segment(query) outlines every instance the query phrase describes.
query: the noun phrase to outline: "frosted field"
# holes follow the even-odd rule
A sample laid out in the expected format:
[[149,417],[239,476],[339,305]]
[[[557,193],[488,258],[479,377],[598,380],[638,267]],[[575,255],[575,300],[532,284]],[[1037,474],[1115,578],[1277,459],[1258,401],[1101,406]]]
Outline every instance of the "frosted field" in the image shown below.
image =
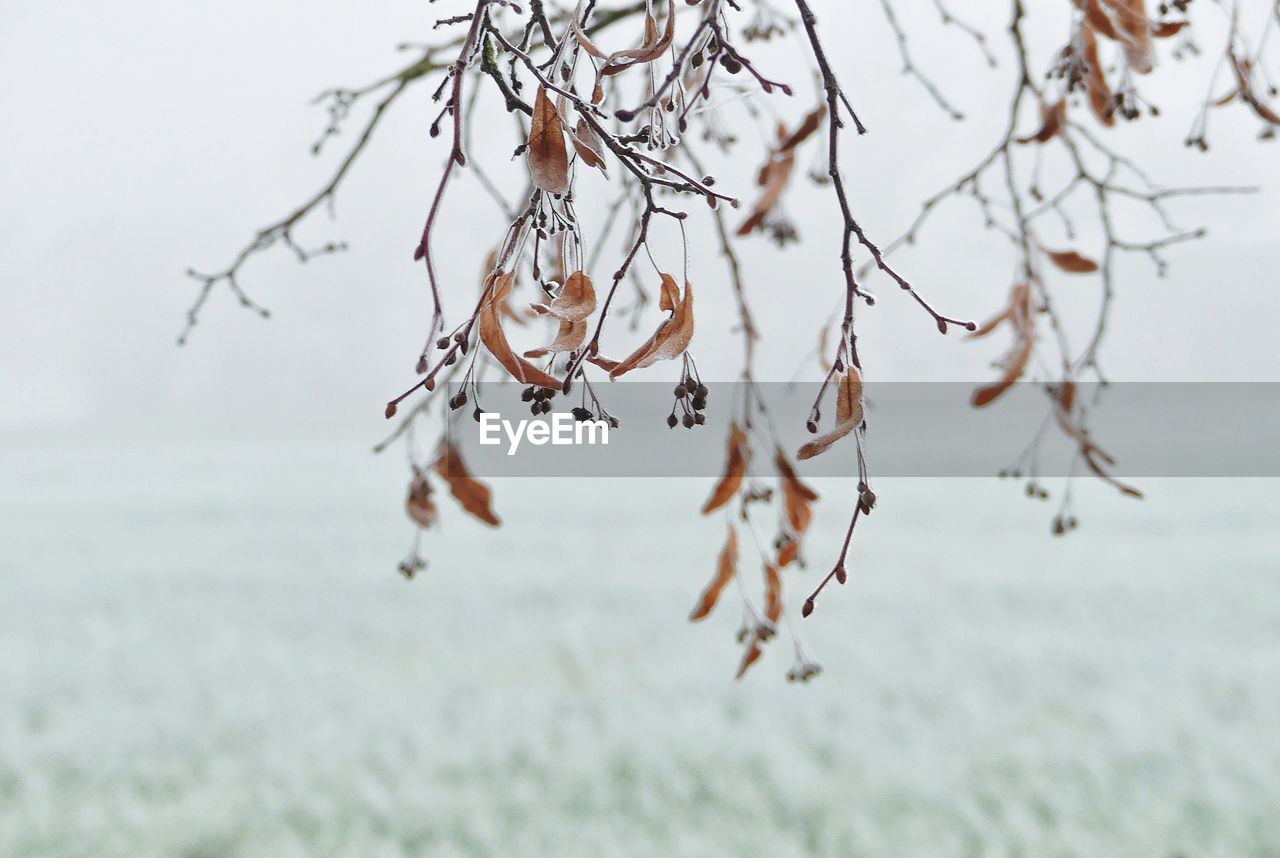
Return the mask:
[[[808,687],[783,681],[791,657],[782,638],[743,683],[735,683],[737,606],[730,600],[703,626],[683,620],[713,566],[724,525],[693,522],[708,481],[625,483],[645,501],[628,500],[605,482],[510,482],[496,488],[504,529],[484,534],[446,501],[428,572],[410,584],[394,572],[411,532],[401,512],[401,459],[368,457],[366,440],[226,442],[91,441],[5,436],[0,459],[0,856],[792,856],[1223,856],[1280,856],[1280,534],[1276,482],[1143,481],[1153,498],[1139,505],[1090,485],[1080,496],[1081,531],[1063,542],[1048,536],[1049,509],[994,481],[881,481],[881,507],[859,536],[849,585],[826,596],[803,628],[827,671]],[[845,507],[824,496],[809,572],[786,576],[793,609],[835,546]],[[633,538],[628,548],[596,541],[604,531]]]

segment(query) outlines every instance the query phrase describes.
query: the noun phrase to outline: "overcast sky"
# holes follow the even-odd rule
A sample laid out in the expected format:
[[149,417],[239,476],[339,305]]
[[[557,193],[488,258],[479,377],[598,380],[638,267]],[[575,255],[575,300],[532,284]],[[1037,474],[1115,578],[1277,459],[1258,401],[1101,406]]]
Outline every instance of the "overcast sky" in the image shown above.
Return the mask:
[[[308,100],[325,86],[367,82],[405,61],[395,44],[432,39],[431,22],[471,4],[459,2],[312,0],[100,3],[64,0],[7,8],[0,43],[8,84],[0,93],[7,131],[0,171],[0,427],[157,422],[179,432],[228,421],[249,430],[253,421],[379,431],[381,403],[408,383],[430,308],[422,271],[410,258],[445,149],[424,134],[431,115],[424,86],[403,100],[341,192],[335,223],[317,217],[299,232],[308,244],[347,239],[350,253],[299,267],[284,250],[267,254],[244,268],[244,286],[275,313],[264,323],[218,292],[186,349],[173,346],[195,286],[182,271],[223,266],[259,227],[287,211],[328,178],[338,147],[313,160],[307,153],[325,118]],[[1210,239],[1172,249],[1170,277],[1158,282],[1144,259],[1125,261],[1106,367],[1118,379],[1280,379],[1280,358],[1273,344],[1280,305],[1273,274],[1280,199],[1280,148],[1254,140],[1258,123],[1238,108],[1214,113],[1210,154],[1189,153],[1181,144],[1209,70],[1203,62],[1180,66],[1166,61],[1149,90],[1165,115],[1110,134],[1114,141],[1169,184],[1258,184],[1263,192],[1248,197],[1194,198],[1173,208],[1183,225],[1209,227]],[[997,139],[1010,85],[1000,8],[987,20],[1002,67],[989,71],[971,42],[939,27],[930,0],[903,0],[898,5],[918,57],[970,118],[961,124],[948,121],[898,69],[892,38],[875,4],[818,1],[837,66],[871,132],[845,150],[857,211],[870,232],[887,242],[907,223],[923,196],[954,178]],[[807,243],[780,253],[758,238],[748,252],[749,285],[772,344],[763,352],[763,377],[785,380],[806,357],[819,325],[842,294],[830,196],[802,186],[787,200]],[[958,200],[947,209],[900,266],[934,302],[950,314],[980,319],[1003,303],[1014,260],[1000,240],[982,232],[971,204]],[[859,316],[871,378],[981,379],[1001,346],[940,337],[911,302],[877,282],[882,302]],[[500,214],[468,177],[455,187],[440,231],[441,271],[455,320],[474,293],[481,259],[504,229]],[[694,244],[692,277],[700,284],[698,358],[712,378],[732,373],[729,294],[712,248]],[[725,181],[743,182],[760,155],[758,130],[742,111],[727,110],[745,142]],[[1067,313],[1083,321],[1097,304],[1097,280],[1080,278],[1060,284]],[[494,158],[497,175],[517,177],[502,161],[513,145],[508,122],[476,150]],[[796,98],[769,105],[790,120],[814,105],[806,72],[799,72]],[[1133,241],[1154,237],[1158,224],[1136,219],[1122,224]],[[1036,45],[1035,65],[1044,69],[1056,44],[1052,38]],[[609,191],[594,175],[578,195]],[[1206,52],[1215,51],[1220,32],[1206,28]],[[1048,15],[1043,32],[1061,32],[1061,18]]]

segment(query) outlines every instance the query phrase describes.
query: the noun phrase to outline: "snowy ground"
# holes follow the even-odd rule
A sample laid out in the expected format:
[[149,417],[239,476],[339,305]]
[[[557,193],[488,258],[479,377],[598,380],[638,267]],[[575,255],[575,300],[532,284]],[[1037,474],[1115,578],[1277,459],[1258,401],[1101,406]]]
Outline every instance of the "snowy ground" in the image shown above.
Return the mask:
[[[694,522],[706,482],[627,482],[646,502],[628,501],[603,482],[511,482],[497,488],[507,527],[488,535],[449,507],[425,576],[408,584],[393,571],[411,533],[400,511],[399,460],[369,460],[359,441],[127,443],[82,439],[4,438],[0,458],[0,856],[637,856],[1169,856],[1280,856],[1280,543],[1275,482],[1146,481],[1153,497],[1140,505],[1092,487],[1082,495],[1082,531],[1061,542],[1048,536],[1049,509],[994,481],[886,481],[877,486],[883,505],[859,536],[853,576],[802,625],[827,671],[809,687],[784,683],[790,659],[781,640],[743,684],[732,682],[734,604],[697,627],[684,619],[719,550],[720,524]],[[834,550],[844,509],[827,501],[811,549],[817,565]],[[788,577],[792,602],[816,574]]]

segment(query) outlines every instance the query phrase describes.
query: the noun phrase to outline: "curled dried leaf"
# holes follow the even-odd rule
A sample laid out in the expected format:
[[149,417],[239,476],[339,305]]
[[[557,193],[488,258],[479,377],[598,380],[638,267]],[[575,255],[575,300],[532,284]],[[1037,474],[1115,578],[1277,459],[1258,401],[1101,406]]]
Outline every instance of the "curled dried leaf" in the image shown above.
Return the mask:
[[577,271],[570,276],[557,297],[548,304],[531,304],[532,311],[540,315],[548,315],[564,321],[583,321],[596,309],[596,296],[591,279],[588,275],[581,271]]
[[1180,21],[1163,21],[1152,25],[1152,35],[1156,38],[1170,38],[1178,33],[1190,23],[1185,20]]
[[737,236],[746,236],[761,226],[778,203],[787,187],[795,165],[795,152],[793,147],[783,150],[775,149],[771,151],[765,163],[759,171],[757,182],[763,189],[746,220],[739,226],[736,232]]
[[[646,14],[643,40],[640,46],[607,54],[594,44],[580,26],[583,3],[579,2],[578,8],[571,20],[571,27],[575,38],[586,52],[597,59],[603,60],[597,79],[617,74],[634,66],[652,62],[662,56],[674,37],[675,13],[674,0],[668,0],[664,30],[660,32],[655,18],[651,13]],[[597,104],[599,99],[593,99]]]
[[493,527],[499,526],[501,521],[492,509],[492,493],[488,486],[471,475],[456,446],[452,444],[442,444],[440,451],[434,463],[434,470],[448,485],[453,496],[466,511],[481,521]]
[[525,358],[541,358],[553,353],[560,353],[574,351],[581,347],[586,338],[589,324],[585,321],[560,321],[556,339],[547,346],[529,350],[524,353]]
[[1093,27],[1085,26],[1082,30],[1082,39],[1083,55],[1087,68],[1085,76],[1085,84],[1091,110],[1099,121],[1105,126],[1113,126],[1115,121],[1113,107],[1113,93],[1106,80],[1099,56],[1097,42]]
[[827,107],[822,105],[806,115],[795,129],[785,136],[775,151],[782,152],[787,152],[795,148],[819,129],[826,115]]
[[983,407],[988,405],[1009,389],[1025,371],[1030,359],[1034,341],[1030,335],[1022,335],[1018,341],[1006,362],[1003,374],[997,381],[975,389],[970,401],[974,407]]
[[749,442],[747,436],[738,426],[736,422],[731,422],[727,443],[727,455],[724,471],[714,488],[711,495],[702,508],[704,516],[727,504],[737,492],[745,475],[749,457]]
[[539,87],[533,108],[527,151],[527,160],[532,182],[538,188],[551,194],[565,194],[569,189],[568,156],[563,130],[563,122],[555,105],[548,96],[545,87]]
[[990,334],[1006,321],[1010,321],[1014,327],[1020,329],[1026,326],[1026,322],[1030,320],[1030,288],[1028,283],[1020,283],[1015,285],[1011,291],[1009,303],[998,313],[980,324],[976,330],[969,334],[969,339],[981,338]]
[[587,166],[598,168],[608,179],[608,170],[604,155],[604,147],[601,140],[594,130],[581,117],[577,123],[576,128],[569,134],[578,155]]
[[727,540],[720,553],[717,563],[716,575],[704,590],[690,616],[690,621],[698,621],[709,615],[715,606],[721,593],[736,573],[738,554],[736,531],[729,525]]
[[1228,56],[1237,85],[1236,95],[1249,106],[1252,111],[1260,118],[1273,125],[1280,125],[1280,116],[1267,105],[1254,91],[1252,82],[1253,72],[1253,64],[1246,58],[1240,57],[1232,46],[1228,49]]
[[1019,144],[1025,144],[1033,142],[1042,143],[1048,142],[1060,132],[1065,123],[1066,113],[1066,99],[1060,99],[1057,103],[1050,105],[1041,102],[1041,128],[1033,134],[1016,139]]
[[502,273],[494,272],[491,276],[486,296],[483,300],[478,315],[478,323],[480,339],[495,360],[506,369],[511,376],[520,382],[557,390],[561,387],[561,382],[514,353],[503,331],[501,309],[510,294],[514,277],[514,272]]
[[[629,356],[617,364],[610,372],[610,378],[616,378],[632,370],[645,368],[659,361],[672,359],[683,354],[691,341],[694,331],[693,297],[691,284],[686,282],[683,296],[672,299],[671,295],[679,295],[674,279],[670,275],[662,274],[663,288],[660,305],[665,310],[670,303],[672,315],[660,324],[655,333]],[[602,366],[601,361],[592,361]]]
[[1046,254],[1056,267],[1069,273],[1093,273],[1099,269],[1098,263],[1084,256],[1073,250],[1059,251],[1045,250]]
[[1099,0],[1076,0],[1077,7],[1082,9],[1086,25],[1092,30],[1111,40],[1119,40],[1120,36],[1113,25],[1110,17],[1104,9]]
[[1146,74],[1152,71],[1154,66],[1154,47],[1152,39],[1151,24],[1145,9],[1145,0],[1099,0],[1111,20],[1127,64],[1132,70],[1140,74]]
[[1084,451],[1082,456],[1087,468],[1099,478],[1118,489],[1125,495],[1139,499],[1144,497],[1143,493],[1134,487],[1124,483],[1105,471],[1098,459],[1097,453],[1093,451]]
[[422,528],[428,528],[434,525],[438,516],[438,509],[431,497],[433,490],[425,474],[416,469],[410,484],[406,504],[406,509],[409,516]]
[[[812,520],[812,512],[810,505],[818,499],[819,495],[799,478],[782,448],[778,447],[775,451],[775,468],[778,474],[782,493],[784,515],[793,535],[798,536],[804,533]],[[788,563],[780,561],[779,565],[784,566]]]
[[834,443],[859,427],[864,420],[863,387],[860,375],[857,369],[848,365],[838,381],[837,398],[837,415],[835,424],[832,429],[803,445],[797,453],[797,459],[806,460],[822,453]]
[[753,635],[745,651],[734,679],[741,679],[752,665],[763,655],[758,636]]
[[764,568],[766,587],[764,605],[764,614],[769,623],[776,624],[781,617],[782,609],[782,587],[780,575],[776,567],[766,562]]

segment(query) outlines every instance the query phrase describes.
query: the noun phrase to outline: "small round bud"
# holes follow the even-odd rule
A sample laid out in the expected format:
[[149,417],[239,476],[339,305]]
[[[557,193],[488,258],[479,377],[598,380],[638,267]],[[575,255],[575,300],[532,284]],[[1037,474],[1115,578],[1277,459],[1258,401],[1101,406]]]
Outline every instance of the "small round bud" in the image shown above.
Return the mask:
[[802,617],[807,617],[811,615],[814,609],[814,602],[812,596],[804,602],[802,609]]
[[679,421],[674,413],[668,416],[666,422],[669,428],[673,428],[677,425]]
[[681,421],[682,425],[686,428],[691,428],[694,424],[694,419],[692,415],[688,414],[683,416]]
[[674,396],[678,399],[682,399],[686,397],[689,391],[685,384],[681,383],[674,388]]
[[694,414],[694,421],[696,425],[701,425],[705,424],[705,415],[701,413]]
[[450,341],[448,337],[440,337],[436,343],[437,348],[441,350],[448,348]]
[[389,402],[386,406],[384,413],[385,418],[388,419],[392,418],[397,412],[397,405],[393,402]]
[[709,390],[705,384],[698,384],[694,392],[695,396],[705,399],[709,394]]

